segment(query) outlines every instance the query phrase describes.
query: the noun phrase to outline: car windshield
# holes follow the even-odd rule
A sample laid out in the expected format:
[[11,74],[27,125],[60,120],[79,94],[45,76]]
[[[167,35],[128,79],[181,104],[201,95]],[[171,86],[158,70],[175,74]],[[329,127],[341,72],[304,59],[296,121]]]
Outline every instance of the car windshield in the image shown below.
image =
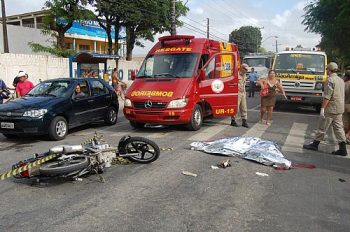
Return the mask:
[[194,71],[198,58],[198,54],[189,53],[185,54],[166,54],[152,55],[147,57],[144,62],[138,74],[138,77],[157,78],[189,78],[193,76]]
[[42,82],[37,85],[28,93],[25,95],[32,96],[44,96],[61,97],[66,96],[66,95],[68,92],[68,87],[70,84],[70,82],[68,81],[44,81],[46,82]]
[[269,63],[268,58],[244,58],[244,63],[248,64],[249,67],[263,67],[270,68],[269,65]]
[[275,65],[275,70],[278,71],[283,71],[291,73],[296,73],[296,72],[300,73],[309,74],[324,74],[325,72],[325,56],[321,54],[315,54],[295,53],[288,53],[284,54],[280,54],[276,56]]

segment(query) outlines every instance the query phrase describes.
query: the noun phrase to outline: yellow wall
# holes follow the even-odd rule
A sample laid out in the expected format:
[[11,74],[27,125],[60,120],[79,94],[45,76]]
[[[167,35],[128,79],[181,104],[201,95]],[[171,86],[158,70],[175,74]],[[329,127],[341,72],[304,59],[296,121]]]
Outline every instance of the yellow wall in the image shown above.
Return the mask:
[[[76,47],[76,51],[79,52],[79,45],[89,45],[89,50],[93,52],[94,52],[94,42],[93,40],[75,39]],[[96,52],[101,53],[107,53],[108,42],[106,42],[96,41]],[[73,44],[73,38],[67,38],[66,36],[65,41],[66,43],[70,43]],[[114,49],[114,45],[113,43],[113,47]]]

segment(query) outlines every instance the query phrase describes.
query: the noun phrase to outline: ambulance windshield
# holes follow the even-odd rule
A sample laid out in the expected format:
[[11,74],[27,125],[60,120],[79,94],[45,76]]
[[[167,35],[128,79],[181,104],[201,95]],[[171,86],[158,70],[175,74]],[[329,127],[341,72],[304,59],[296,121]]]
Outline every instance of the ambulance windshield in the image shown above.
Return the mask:
[[140,70],[138,73],[138,77],[151,78],[192,78],[198,58],[198,54],[188,53],[182,53],[180,54],[162,54],[152,55],[147,57],[142,65]]
[[315,54],[295,53],[286,53],[282,54],[278,54],[275,59],[275,70],[278,71],[282,71],[291,73],[312,74],[324,74],[325,70],[325,56],[322,54]]

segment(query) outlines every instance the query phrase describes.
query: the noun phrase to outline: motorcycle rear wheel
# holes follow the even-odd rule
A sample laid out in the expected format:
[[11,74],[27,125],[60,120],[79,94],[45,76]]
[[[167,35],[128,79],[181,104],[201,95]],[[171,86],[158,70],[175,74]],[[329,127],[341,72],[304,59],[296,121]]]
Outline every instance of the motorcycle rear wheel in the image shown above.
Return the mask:
[[141,137],[131,137],[126,140],[125,139],[123,150],[125,153],[127,155],[139,153],[138,155],[128,156],[126,157],[130,160],[139,163],[144,163],[142,164],[150,163],[158,159],[160,154],[160,150],[157,144],[151,140]]
[[89,161],[87,157],[88,156],[77,156],[73,158],[65,161],[56,161],[44,163],[39,169],[40,174],[46,176],[54,176],[67,175],[74,172],[85,169],[89,166]]

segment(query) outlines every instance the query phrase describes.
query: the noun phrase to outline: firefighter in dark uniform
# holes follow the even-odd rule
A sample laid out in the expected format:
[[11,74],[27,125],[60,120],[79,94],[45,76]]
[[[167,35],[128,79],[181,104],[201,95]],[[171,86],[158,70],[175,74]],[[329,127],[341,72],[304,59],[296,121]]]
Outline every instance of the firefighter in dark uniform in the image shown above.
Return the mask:
[[338,66],[335,62],[330,62],[327,66],[327,70],[328,78],[325,84],[324,91],[324,97],[320,114],[319,126],[318,131],[313,142],[310,144],[302,146],[304,149],[313,150],[317,151],[319,143],[323,140],[329,126],[332,125],[336,138],[339,144],[339,150],[332,152],[333,155],[347,156],[346,143],[346,139],[344,130],[342,117],[344,110],[344,100],[345,96],[344,83],[343,79],[337,75]]

